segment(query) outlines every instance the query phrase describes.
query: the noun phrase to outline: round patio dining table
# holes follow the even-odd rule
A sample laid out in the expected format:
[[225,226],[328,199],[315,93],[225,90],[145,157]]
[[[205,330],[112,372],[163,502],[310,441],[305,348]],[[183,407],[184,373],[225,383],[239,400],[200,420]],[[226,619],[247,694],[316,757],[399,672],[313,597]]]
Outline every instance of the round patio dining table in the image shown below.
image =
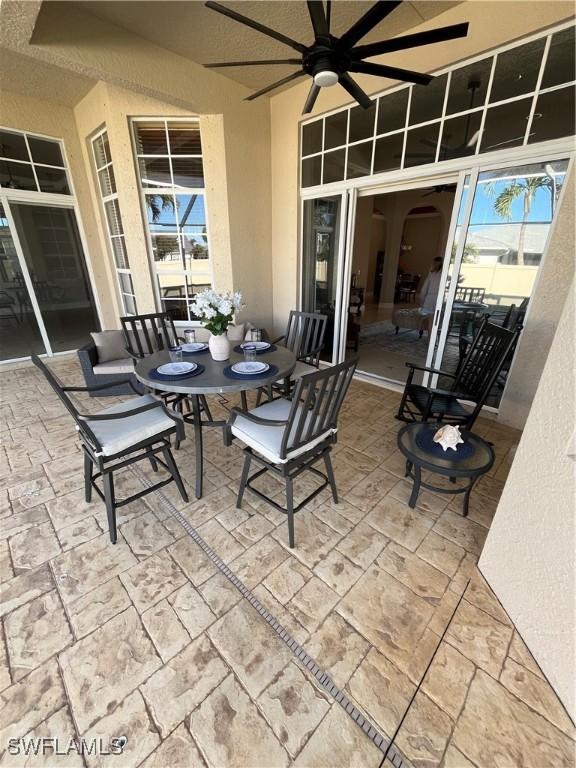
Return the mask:
[[258,354],[257,360],[276,367],[272,373],[258,377],[251,376],[244,379],[228,377],[225,372],[226,368],[244,359],[243,354],[232,351],[229,360],[221,362],[214,361],[208,351],[184,356],[184,360],[197,363],[205,369],[199,374],[181,378],[177,380],[158,380],[153,374],[157,367],[171,361],[168,350],[161,351],[138,360],[135,367],[135,375],[139,382],[150,389],[157,391],[185,395],[192,405],[192,414],[182,414],[183,419],[194,427],[196,454],[195,458],[196,470],[195,493],[197,499],[202,497],[203,464],[203,444],[202,427],[223,427],[227,422],[220,420],[213,420],[208,408],[208,419],[201,419],[202,410],[200,401],[203,396],[236,392],[241,393],[242,409],[247,410],[246,392],[271,385],[275,381],[288,378],[294,369],[296,362],[296,355],[284,346],[274,345],[275,349],[269,353]]

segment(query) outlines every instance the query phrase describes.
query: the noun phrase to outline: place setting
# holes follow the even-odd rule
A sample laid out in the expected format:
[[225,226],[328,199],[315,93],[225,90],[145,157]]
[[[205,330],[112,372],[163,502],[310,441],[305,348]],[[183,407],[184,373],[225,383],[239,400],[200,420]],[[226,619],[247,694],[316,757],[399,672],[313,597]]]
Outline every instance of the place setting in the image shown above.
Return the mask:
[[[271,346],[268,342],[256,341],[249,341],[240,345],[234,350],[243,353],[244,359],[235,363],[226,366],[223,371],[224,375],[228,378],[239,380],[244,379],[258,379],[264,377],[268,378],[278,373],[278,367],[272,364],[262,361],[256,359],[258,354],[262,354],[266,352],[271,352]],[[263,349],[261,345],[265,345]]]
[[243,342],[235,347],[233,351],[239,354],[244,354],[246,349],[253,350],[257,355],[264,354],[268,354],[276,351],[277,347],[273,344],[262,339],[262,333],[260,328],[251,328],[248,333],[248,338]]
[[209,351],[209,346],[207,342],[201,342],[196,340],[196,333],[194,329],[186,329],[184,332],[184,341],[181,345],[182,354],[186,356],[200,354],[207,354]]
[[170,362],[151,368],[149,372],[149,378],[159,381],[178,381],[199,375],[205,370],[205,367],[197,363],[183,360],[184,347],[196,346],[198,343],[192,342],[188,344],[175,346],[169,348]]

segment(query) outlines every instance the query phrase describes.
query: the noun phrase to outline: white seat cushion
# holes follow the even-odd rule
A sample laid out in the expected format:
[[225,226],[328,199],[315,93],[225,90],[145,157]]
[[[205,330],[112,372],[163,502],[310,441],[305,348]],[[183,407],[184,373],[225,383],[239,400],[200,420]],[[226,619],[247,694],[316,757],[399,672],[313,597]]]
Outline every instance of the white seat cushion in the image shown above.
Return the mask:
[[[231,431],[241,441],[272,463],[281,464],[309,450],[335,432],[336,430],[330,429],[318,436],[313,440],[292,451],[288,450],[285,458],[280,458],[280,450],[286,425],[272,426],[257,424],[239,415],[232,426]],[[293,402],[283,399],[279,399],[260,406],[250,411],[250,413],[261,418],[281,421],[287,419]],[[293,426],[291,437],[288,442],[288,449],[292,445],[299,419],[298,415]]]
[[134,374],[134,361],[130,357],[121,359],[106,361],[108,362],[100,363],[93,367],[93,373],[97,375],[120,374]]
[[[118,420],[100,421],[87,421],[88,425],[102,446],[102,454],[108,456],[123,452],[140,442],[152,437],[164,431],[175,427],[175,422],[165,414],[162,408],[157,408]],[[158,400],[154,396],[147,394],[123,403],[117,404],[98,412],[98,415],[113,414],[136,409]]]

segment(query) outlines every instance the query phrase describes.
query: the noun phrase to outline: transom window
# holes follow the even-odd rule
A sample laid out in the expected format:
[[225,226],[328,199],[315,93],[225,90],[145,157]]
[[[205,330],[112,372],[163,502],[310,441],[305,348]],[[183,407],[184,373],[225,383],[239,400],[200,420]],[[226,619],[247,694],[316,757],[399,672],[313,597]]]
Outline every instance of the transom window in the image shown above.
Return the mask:
[[133,126],[135,147],[144,211],[162,307],[176,320],[186,321],[195,320],[189,310],[189,303],[196,293],[212,285],[212,267],[209,250],[201,137],[198,120],[148,120],[134,119]]
[[104,129],[92,139],[93,156],[98,182],[98,186],[104,210],[110,248],[114,262],[118,288],[122,301],[124,313],[130,315],[137,313],[136,301],[131,272],[126,248],[124,231],[119,207],[117,190],[107,130]]
[[301,186],[307,187],[347,180],[379,173],[571,136],[575,134],[575,27],[571,26],[527,42],[521,43],[439,75],[428,85],[405,86],[376,98],[370,110],[352,106],[302,125],[301,144]]
[[0,187],[17,190],[71,195],[71,187],[60,142],[17,131],[0,129]]

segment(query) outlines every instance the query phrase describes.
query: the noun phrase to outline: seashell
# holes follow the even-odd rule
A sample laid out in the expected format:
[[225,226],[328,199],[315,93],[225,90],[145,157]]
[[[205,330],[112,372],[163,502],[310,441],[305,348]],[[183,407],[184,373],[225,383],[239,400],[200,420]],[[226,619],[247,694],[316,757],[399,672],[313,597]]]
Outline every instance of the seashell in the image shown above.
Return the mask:
[[455,451],[457,450],[457,445],[464,442],[461,436],[460,430],[458,426],[448,425],[444,425],[433,435],[433,441],[441,445],[444,451],[445,451],[449,448]]

